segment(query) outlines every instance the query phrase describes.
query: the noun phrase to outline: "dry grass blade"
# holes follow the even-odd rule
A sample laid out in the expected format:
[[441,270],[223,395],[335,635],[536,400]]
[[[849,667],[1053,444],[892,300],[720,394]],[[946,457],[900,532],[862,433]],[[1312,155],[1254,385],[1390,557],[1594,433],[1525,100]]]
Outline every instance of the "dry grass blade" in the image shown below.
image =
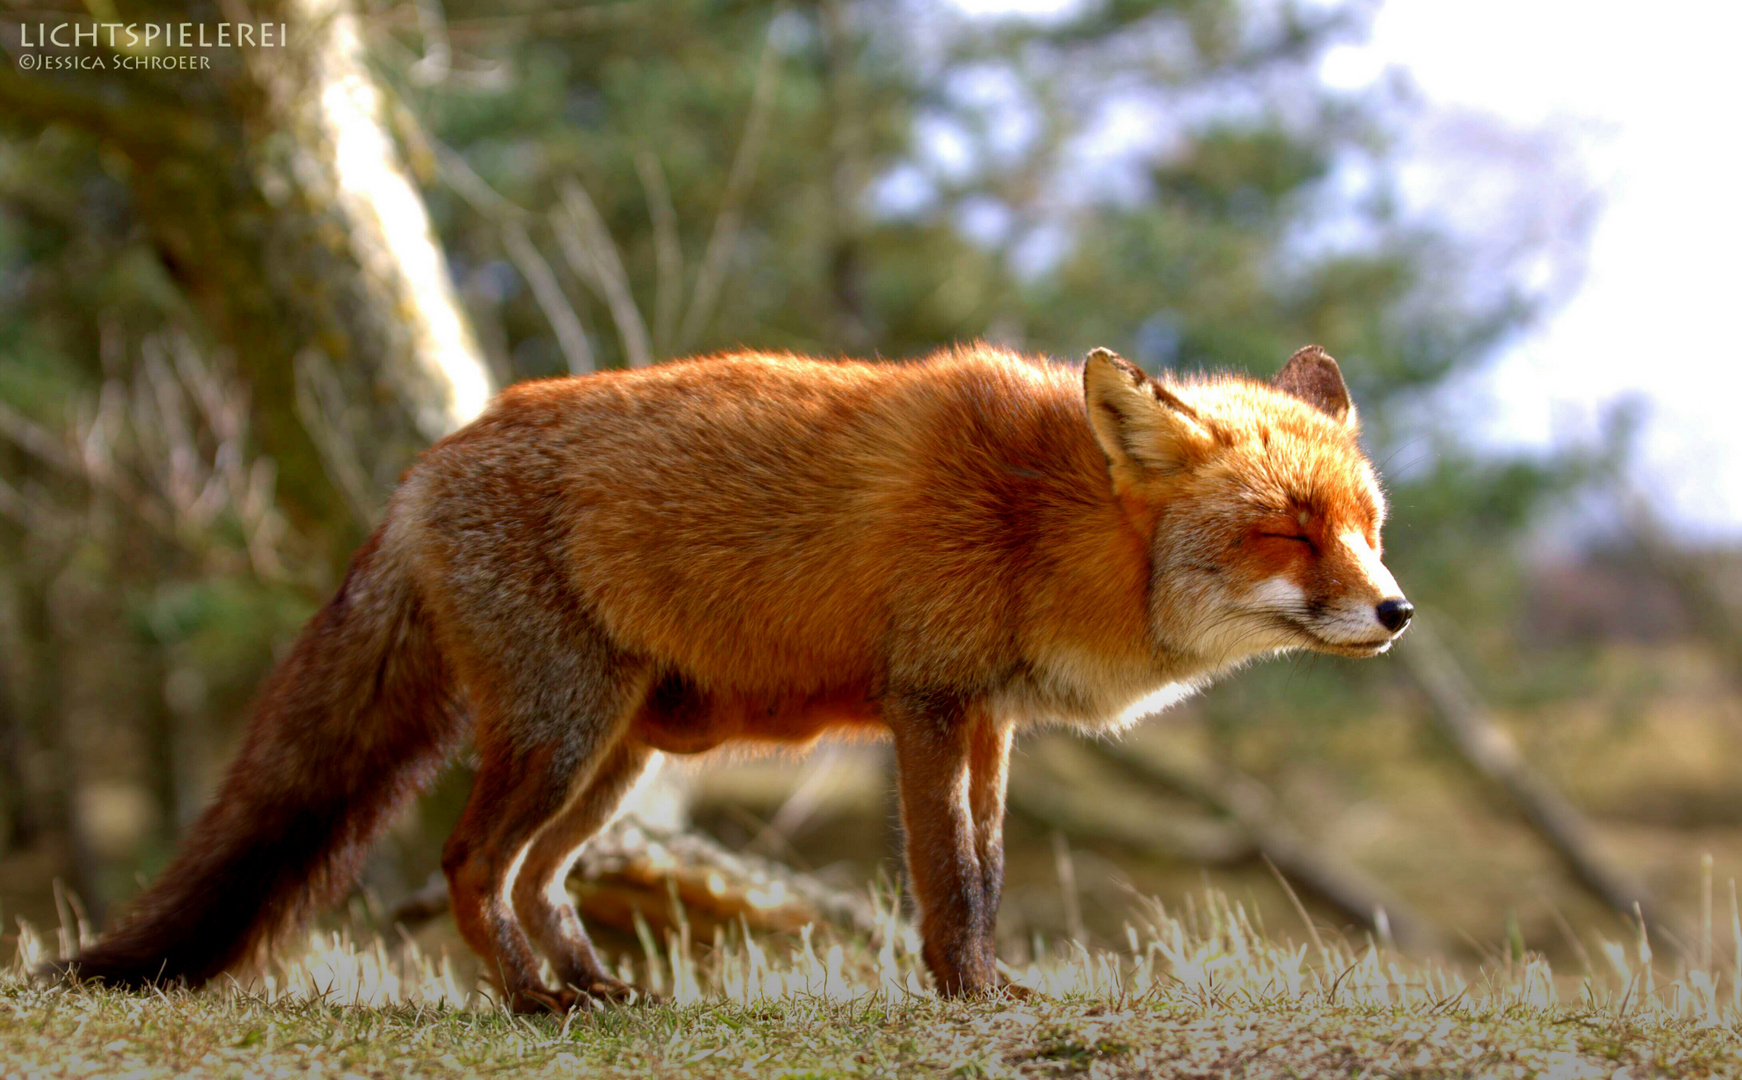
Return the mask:
[[734,158],[711,235],[698,269],[678,338],[678,352],[688,351],[711,319],[727,274],[729,259],[741,228],[743,209],[765,139],[779,68],[779,55],[774,43],[774,31],[771,24],[757,68],[746,125]]
[[591,344],[577,313],[569,302],[549,264],[543,257],[519,220],[505,220],[501,225],[504,248],[531,288],[535,299],[552,327],[571,374],[580,375],[594,371],[596,363]]
[[645,322],[630,290],[627,274],[619,251],[585,188],[576,179],[568,178],[561,184],[562,210],[551,214],[551,222],[566,257],[574,270],[605,303],[617,328],[628,367],[646,367],[651,361],[651,351]]
[[1072,945],[1011,973],[1037,997],[944,1002],[927,991],[916,937],[889,914],[878,946],[806,928],[793,935],[762,939],[721,929],[699,954],[680,928],[659,945],[646,933],[642,957],[622,957],[619,971],[662,985],[674,1000],[666,1004],[530,1019],[510,1016],[455,975],[455,965],[405,944],[313,933],[302,956],[251,982],[232,982],[203,992],[138,995],[28,982],[21,973],[44,956],[41,939],[26,931],[12,970],[0,975],[0,1073],[161,1077],[288,1074],[574,1076],[956,1075],[1245,1076],[1453,1075],[1569,1077],[1734,1075],[1742,1067],[1739,1016],[1727,971],[1645,969],[1616,943],[1614,977],[1567,980],[1534,956],[1469,973],[1325,937],[1322,953],[1263,935],[1240,905],[1211,892],[1184,918],[1151,901],[1136,914],[1126,950],[1100,953]]
[[343,496],[353,519],[362,524],[378,521],[386,496],[370,477],[361,447],[366,425],[351,402],[328,357],[309,348],[298,355],[295,364],[295,408],[298,417],[318,451],[329,476]]
[[676,322],[683,300],[683,259],[678,230],[678,219],[664,171],[656,154],[643,148],[635,155],[635,164],[646,200],[653,232],[656,264],[656,290],[653,332],[656,355],[668,355],[672,349],[676,332]]
[[[220,539],[221,519],[228,515],[241,530],[249,569],[263,581],[283,582],[292,579],[281,547],[290,531],[272,496],[276,473],[271,459],[250,455],[247,392],[223,367],[204,358],[186,333],[172,331],[145,336],[138,344],[139,359],[129,379],[107,378],[93,398],[79,403],[66,435],[60,437],[0,402],[0,435],[41,464],[87,486],[92,497],[112,501],[154,532],[216,568],[228,568],[233,560]],[[0,493],[0,514],[16,518],[33,533],[75,531],[81,511],[39,499],[34,491],[6,486]],[[103,348],[119,368],[127,348],[117,331],[102,327]]]

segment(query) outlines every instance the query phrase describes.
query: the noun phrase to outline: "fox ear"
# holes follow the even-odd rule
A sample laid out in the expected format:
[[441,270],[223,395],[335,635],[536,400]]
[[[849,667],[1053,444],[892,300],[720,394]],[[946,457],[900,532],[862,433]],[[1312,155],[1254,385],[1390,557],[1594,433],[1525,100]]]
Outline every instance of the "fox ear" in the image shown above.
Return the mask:
[[1356,411],[1336,361],[1319,346],[1309,345],[1295,352],[1272,380],[1273,386],[1315,407],[1328,416],[1352,429],[1356,426]]
[[1116,471],[1140,468],[1170,473],[1185,468],[1214,441],[1195,411],[1144,372],[1105,348],[1090,351],[1084,369],[1085,397],[1089,422],[1096,439]]

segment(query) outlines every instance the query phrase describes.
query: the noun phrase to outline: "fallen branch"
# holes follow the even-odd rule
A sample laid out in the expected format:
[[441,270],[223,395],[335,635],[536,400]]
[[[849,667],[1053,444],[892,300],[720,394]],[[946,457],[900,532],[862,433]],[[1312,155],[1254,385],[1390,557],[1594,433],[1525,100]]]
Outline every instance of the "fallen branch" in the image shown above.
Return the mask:
[[[633,935],[638,914],[658,935],[684,921],[705,941],[717,926],[745,926],[758,931],[795,932],[807,925],[822,924],[873,937],[887,927],[865,895],[836,889],[774,861],[733,852],[703,835],[655,831],[628,816],[612,823],[588,843],[570,883],[572,896],[584,922]],[[390,910],[388,921],[413,929],[449,910],[446,883],[438,877]]]
[[1603,855],[1589,821],[1525,761],[1510,738],[1494,720],[1457,661],[1433,633],[1429,622],[1418,617],[1398,653],[1431,706],[1430,714],[1466,763],[1507,796],[1538,835],[1553,849],[1584,888],[1625,917],[1637,917],[1675,934],[1645,884]]
[[1413,948],[1432,947],[1440,937],[1431,923],[1383,885],[1356,868],[1328,856],[1278,813],[1271,793],[1257,780],[1229,770],[1191,767],[1136,749],[1132,744],[1096,741],[1087,744],[1095,755],[1138,782],[1168,790],[1229,819],[1278,872],[1349,917]]
[[1012,771],[1008,797],[1011,810],[1068,836],[1106,841],[1137,852],[1199,865],[1230,866],[1257,857],[1259,851],[1249,836],[1237,828],[1215,822],[1159,819],[1128,802],[1106,798],[1084,799],[1072,796],[1072,786],[1034,775],[1030,768],[1020,767]]

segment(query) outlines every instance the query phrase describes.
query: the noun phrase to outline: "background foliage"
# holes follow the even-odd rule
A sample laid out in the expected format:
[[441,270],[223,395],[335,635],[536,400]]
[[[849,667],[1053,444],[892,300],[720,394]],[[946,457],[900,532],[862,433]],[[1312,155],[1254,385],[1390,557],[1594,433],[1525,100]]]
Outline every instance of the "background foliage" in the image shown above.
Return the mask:
[[[1688,614],[1714,567],[1642,543],[1614,496],[1627,433],[1548,458],[1510,457],[1470,446],[1455,387],[1557,298],[1576,267],[1578,220],[1536,239],[1451,229],[1405,197],[1398,146],[1427,110],[1399,83],[1350,94],[1317,83],[1316,57],[1363,28],[1370,6],[1188,0],[1086,4],[1054,20],[972,17],[943,2],[753,4],[672,0],[587,4],[381,1],[361,10],[369,67],[388,96],[384,119],[431,212],[463,310],[498,383],[737,347],[900,357],[979,337],[1067,359],[1104,344],[1150,367],[1272,371],[1300,343],[1320,342],[1344,364],[1391,493],[1388,560],[1523,745],[1583,806],[1615,812],[1623,779],[1657,789],[1658,834],[1624,820],[1606,840],[1684,902],[1697,849],[1735,850],[1736,804],[1713,793],[1721,778],[1643,738],[1642,719],[1671,711],[1676,731],[1709,750],[1736,738],[1721,621]],[[251,689],[328,589],[418,442],[370,366],[376,339],[354,327],[321,246],[338,244],[322,204],[293,178],[298,129],[260,122],[247,72],[222,56],[212,74],[160,73],[87,86],[74,77],[0,77],[0,246],[0,563],[6,912],[46,910],[52,876],[65,876],[94,908],[123,897],[160,863],[209,788]],[[1424,700],[1395,663],[1319,659],[1267,664],[1227,682],[1148,737],[1163,752],[1254,776],[1313,842],[1363,866],[1443,926],[1492,934],[1520,911],[1533,945],[1552,947],[1561,907],[1596,916],[1507,810],[1422,723]],[[1136,851],[1094,832],[1052,844],[1056,823],[1031,814],[1012,823],[1012,930],[1117,932],[1115,877],[1164,894],[1198,878],[1191,854]],[[843,797],[781,838],[782,854],[860,880],[888,859],[884,804]],[[694,810],[702,826],[743,843],[787,802],[799,767],[785,763],[697,777]],[[391,897],[419,884],[464,784],[446,781],[370,867],[370,886]],[[1077,912],[1056,881],[1074,846],[1097,880]],[[1095,792],[1061,743],[1040,741],[1028,755]],[[1267,874],[1249,860],[1217,872],[1279,904]],[[140,16],[218,20],[216,7],[139,7]],[[1155,794],[1155,820],[1205,811]],[[1471,184],[1512,164],[1471,158]]]

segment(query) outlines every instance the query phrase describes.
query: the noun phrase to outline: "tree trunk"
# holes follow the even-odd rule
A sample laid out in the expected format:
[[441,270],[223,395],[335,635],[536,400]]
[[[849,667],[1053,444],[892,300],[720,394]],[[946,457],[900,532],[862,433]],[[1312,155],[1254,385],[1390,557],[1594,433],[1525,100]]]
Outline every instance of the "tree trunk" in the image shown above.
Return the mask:
[[[124,160],[139,214],[169,272],[189,297],[212,342],[233,357],[252,388],[258,438],[280,467],[280,499],[300,529],[319,539],[334,563],[346,556],[392,483],[418,450],[476,415],[491,395],[491,378],[452,289],[426,210],[387,129],[387,103],[364,63],[358,18],[347,0],[270,0],[254,5],[248,19],[282,27],[283,46],[207,50],[211,71],[65,77],[0,69],[0,108],[29,123],[74,125],[90,133]],[[190,2],[135,14],[140,20],[210,22],[221,16]]]
[[[249,8],[166,2],[128,10],[129,21],[161,23],[247,22],[272,25],[275,46],[201,50],[210,68],[166,71],[31,71],[0,65],[0,113],[11,126],[76,128],[98,143],[106,166],[123,174],[134,200],[133,213],[182,295],[211,356],[234,365],[248,387],[252,437],[276,466],[276,500],[303,539],[308,585],[323,591],[379,515],[387,493],[417,452],[478,414],[492,393],[492,381],[457,299],[422,199],[388,130],[389,104],[365,64],[358,18],[349,0],[258,0]],[[67,836],[74,890],[94,905],[100,901],[99,871],[79,814],[80,768],[67,737],[63,702],[41,700],[40,730],[56,734],[55,803],[43,817]],[[88,44],[77,52],[103,55],[112,67],[121,53]],[[39,634],[47,664],[56,644]],[[57,674],[43,670],[39,681],[53,690]]]
[[22,713],[14,704],[14,693],[6,669],[0,665],[0,815],[4,815],[4,832],[0,834],[0,855],[33,847],[41,830],[40,815],[32,800],[33,792],[26,787],[26,764],[30,741],[24,726]]
[[818,11],[829,100],[830,131],[829,154],[830,241],[828,275],[837,346],[853,352],[873,352],[877,345],[874,321],[867,305],[863,246],[865,226],[862,204],[868,179],[866,133],[855,63],[859,51],[851,22],[853,14],[841,0],[820,0]]

